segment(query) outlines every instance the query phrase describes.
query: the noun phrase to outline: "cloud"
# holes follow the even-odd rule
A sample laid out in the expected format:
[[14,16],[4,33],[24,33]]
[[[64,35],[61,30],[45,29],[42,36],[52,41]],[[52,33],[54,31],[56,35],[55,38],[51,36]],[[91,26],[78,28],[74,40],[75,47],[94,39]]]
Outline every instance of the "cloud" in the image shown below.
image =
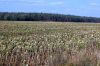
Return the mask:
[[14,2],[11,4],[15,3],[13,4],[22,5],[37,5],[46,6],[59,5],[63,5],[65,3],[62,1],[55,1],[43,0],[34,0],[36,1],[30,0],[0,0],[2,2],[7,3],[11,2],[9,3]]
[[31,1],[30,3],[33,5],[41,5],[46,6],[59,5],[63,5],[65,3],[61,1],[49,1],[43,0],[39,0],[37,1]]
[[90,6],[99,6],[100,4],[98,3],[89,3]]
[[30,3],[41,3],[45,1],[43,0],[35,0],[37,1],[29,0],[0,0],[2,2],[9,2],[22,3],[27,3],[25,2]]
[[63,5],[65,3],[61,1],[56,1],[58,2],[52,2],[49,4],[54,5]]

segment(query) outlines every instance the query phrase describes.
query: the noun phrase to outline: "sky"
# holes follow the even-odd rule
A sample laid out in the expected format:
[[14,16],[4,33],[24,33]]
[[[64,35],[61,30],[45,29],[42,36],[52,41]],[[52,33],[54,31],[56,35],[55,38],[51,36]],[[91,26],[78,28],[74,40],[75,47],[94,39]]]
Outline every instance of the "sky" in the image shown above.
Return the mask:
[[51,13],[66,14],[66,15],[68,14],[72,15],[85,16],[100,17],[100,0],[0,0],[0,12],[38,12],[47,13]]

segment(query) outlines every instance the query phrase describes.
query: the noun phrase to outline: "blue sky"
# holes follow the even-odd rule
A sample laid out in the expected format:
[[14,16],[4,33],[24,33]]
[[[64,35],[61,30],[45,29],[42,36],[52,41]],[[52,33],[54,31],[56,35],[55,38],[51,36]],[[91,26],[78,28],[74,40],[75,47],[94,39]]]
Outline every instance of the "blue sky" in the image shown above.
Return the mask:
[[0,12],[38,12],[53,13],[67,14],[78,15],[83,16],[87,16],[100,17],[100,0],[0,0]]

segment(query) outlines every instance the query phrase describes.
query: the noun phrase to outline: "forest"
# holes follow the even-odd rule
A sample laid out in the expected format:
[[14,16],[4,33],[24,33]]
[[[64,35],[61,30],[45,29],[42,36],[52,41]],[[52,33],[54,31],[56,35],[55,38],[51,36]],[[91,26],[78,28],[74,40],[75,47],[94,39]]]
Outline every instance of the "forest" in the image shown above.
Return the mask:
[[100,22],[100,18],[94,17],[78,16],[74,15],[69,15],[59,14],[45,13],[30,13],[16,12],[0,12],[0,20],[9,21],[49,21],[62,22],[92,22],[96,23]]

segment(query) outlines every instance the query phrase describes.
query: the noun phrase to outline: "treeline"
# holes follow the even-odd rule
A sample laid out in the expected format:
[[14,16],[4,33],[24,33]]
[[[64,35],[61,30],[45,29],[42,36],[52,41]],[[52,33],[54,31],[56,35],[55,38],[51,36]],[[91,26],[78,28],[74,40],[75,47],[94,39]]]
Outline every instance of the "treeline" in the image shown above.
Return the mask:
[[4,20],[13,21],[52,21],[65,22],[100,22],[100,18],[92,17],[79,16],[71,15],[55,14],[43,13],[20,13],[22,12],[18,13],[15,13],[11,12],[13,13],[9,12],[11,13],[7,12],[0,12],[0,20]]

